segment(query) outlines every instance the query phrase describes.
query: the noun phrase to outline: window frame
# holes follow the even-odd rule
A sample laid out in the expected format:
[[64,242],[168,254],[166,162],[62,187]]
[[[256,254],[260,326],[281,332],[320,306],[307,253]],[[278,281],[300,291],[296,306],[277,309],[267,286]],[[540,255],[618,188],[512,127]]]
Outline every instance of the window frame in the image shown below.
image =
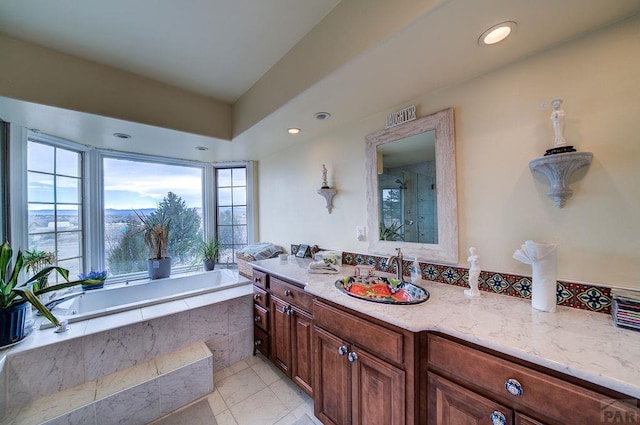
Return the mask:
[[[103,158],[109,158],[203,168],[202,200],[203,218],[202,228],[204,237],[217,237],[216,210],[217,194],[216,169],[245,167],[247,178],[247,243],[251,244],[255,241],[254,186],[254,161],[213,162],[197,161],[96,148],[30,130],[24,127],[9,123],[10,128],[9,135],[8,172],[11,183],[8,212],[9,218],[10,238],[14,250],[28,250],[28,204],[27,171],[27,148],[29,139],[61,148],[75,151],[82,154],[82,254],[85,271],[92,270],[104,270],[106,266],[104,243],[104,179]],[[108,278],[110,283],[148,279],[145,271]],[[237,264],[234,258],[234,263],[228,263],[233,267]],[[181,268],[176,270],[176,274],[182,272]]]

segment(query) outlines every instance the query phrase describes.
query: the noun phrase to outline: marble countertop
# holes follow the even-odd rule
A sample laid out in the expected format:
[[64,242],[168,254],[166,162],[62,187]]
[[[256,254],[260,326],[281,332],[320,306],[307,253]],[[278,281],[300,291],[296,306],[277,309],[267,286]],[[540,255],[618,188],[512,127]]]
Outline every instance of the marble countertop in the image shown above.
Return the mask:
[[418,284],[430,292],[431,297],[427,302],[415,305],[387,305],[356,299],[340,292],[333,286],[336,279],[354,274],[352,266],[343,266],[340,274],[308,274],[307,269],[310,260],[291,257],[285,262],[277,258],[254,262],[250,264],[258,269],[304,285],[308,293],[411,331],[436,331],[531,362],[640,399],[640,332],[616,327],[610,315],[559,306],[555,313],[542,312],[532,309],[530,300],[483,292],[481,297],[472,299],[465,296],[463,292],[465,288],[422,280]]

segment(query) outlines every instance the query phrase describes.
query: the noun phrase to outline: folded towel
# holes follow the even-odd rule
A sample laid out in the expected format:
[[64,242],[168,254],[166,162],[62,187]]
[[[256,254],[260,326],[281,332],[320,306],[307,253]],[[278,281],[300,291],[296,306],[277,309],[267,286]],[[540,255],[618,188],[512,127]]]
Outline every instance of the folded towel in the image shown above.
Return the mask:
[[323,261],[317,261],[315,262],[311,262],[308,267],[308,273],[329,274],[335,274],[339,273],[339,267],[333,264],[328,264]]
[[532,264],[532,307],[538,310],[550,312],[554,312],[556,308],[557,270],[557,253],[555,244],[542,244],[529,240],[513,253],[513,258],[526,264]]

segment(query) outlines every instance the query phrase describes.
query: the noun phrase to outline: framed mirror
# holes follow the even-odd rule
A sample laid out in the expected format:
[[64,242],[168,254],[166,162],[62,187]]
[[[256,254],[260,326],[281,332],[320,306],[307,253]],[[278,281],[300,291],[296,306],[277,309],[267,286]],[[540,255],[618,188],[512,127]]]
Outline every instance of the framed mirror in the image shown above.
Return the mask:
[[437,262],[457,264],[458,258],[458,240],[455,147],[453,109],[451,108],[370,134],[366,136],[367,174],[367,207],[369,234],[369,252],[381,255],[395,255],[395,248],[401,247],[405,257]]

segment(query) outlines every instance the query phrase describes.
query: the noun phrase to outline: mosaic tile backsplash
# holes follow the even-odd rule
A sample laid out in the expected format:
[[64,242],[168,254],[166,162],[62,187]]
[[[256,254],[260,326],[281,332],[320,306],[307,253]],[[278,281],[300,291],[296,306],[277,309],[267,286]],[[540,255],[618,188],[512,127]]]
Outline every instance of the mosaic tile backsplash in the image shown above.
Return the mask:
[[[612,298],[610,288],[587,284],[557,281],[557,305],[610,314],[611,310]],[[530,299],[532,285],[530,277],[487,271],[482,271],[479,278],[479,289],[483,291],[492,292],[515,297]],[[421,271],[423,279],[463,287],[468,287],[468,269],[459,267],[420,262]],[[371,265],[378,271],[394,273],[395,269],[387,263],[388,258],[384,257],[362,254],[343,252],[343,265]],[[404,260],[403,265],[403,275],[410,276],[411,261]]]

